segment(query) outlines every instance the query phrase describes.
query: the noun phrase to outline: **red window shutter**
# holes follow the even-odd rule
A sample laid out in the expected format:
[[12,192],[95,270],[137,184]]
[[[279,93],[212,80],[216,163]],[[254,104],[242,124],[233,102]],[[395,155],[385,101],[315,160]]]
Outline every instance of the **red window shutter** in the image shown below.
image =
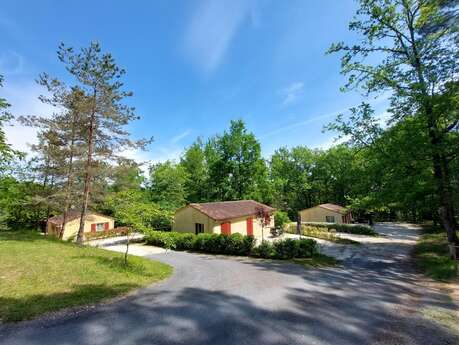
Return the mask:
[[231,233],[231,223],[229,222],[225,222],[227,223],[222,223],[221,226],[221,233],[226,235],[230,235]]
[[91,232],[96,232],[96,224],[91,224]]
[[107,223],[104,223],[104,230],[107,231],[109,230],[109,222],[105,222]]
[[247,235],[249,236],[253,236],[253,218],[249,217],[248,219],[247,217]]

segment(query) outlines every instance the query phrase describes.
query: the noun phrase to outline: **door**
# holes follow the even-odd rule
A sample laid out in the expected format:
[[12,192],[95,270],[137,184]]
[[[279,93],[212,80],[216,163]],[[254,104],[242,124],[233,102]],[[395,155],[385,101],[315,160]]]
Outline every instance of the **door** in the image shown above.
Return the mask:
[[227,223],[222,223],[221,226],[221,233],[227,235],[231,235],[231,223],[229,222],[225,222]]
[[248,219],[247,217],[247,236],[253,236],[253,218],[249,217]]

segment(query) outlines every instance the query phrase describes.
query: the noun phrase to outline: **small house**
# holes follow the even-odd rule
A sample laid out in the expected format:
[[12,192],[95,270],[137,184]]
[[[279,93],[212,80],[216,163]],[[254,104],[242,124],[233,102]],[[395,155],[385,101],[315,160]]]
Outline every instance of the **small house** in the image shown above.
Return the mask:
[[[114,228],[114,218],[88,211],[86,215],[84,226],[84,232],[86,233],[90,232],[107,231]],[[62,236],[62,240],[76,239],[80,224],[81,211],[72,210],[68,212],[65,227],[65,232]],[[47,224],[47,234],[51,235],[58,236],[62,228],[63,220],[63,215],[58,215],[48,219]]]
[[203,233],[229,234],[238,233],[245,235],[251,235],[255,237],[261,238],[262,234],[262,228],[260,220],[256,218],[262,209],[267,216],[265,228],[265,235],[269,234],[269,228],[274,227],[274,220],[272,216],[275,209],[271,207],[252,200],[241,200],[239,201],[232,201],[201,203],[192,203],[177,210],[174,218],[173,231],[180,232],[187,232],[196,234]]
[[299,211],[299,215],[302,222],[316,222],[339,223],[351,223],[352,219],[351,211],[339,205],[334,204],[330,203],[324,203],[311,208],[306,209]]

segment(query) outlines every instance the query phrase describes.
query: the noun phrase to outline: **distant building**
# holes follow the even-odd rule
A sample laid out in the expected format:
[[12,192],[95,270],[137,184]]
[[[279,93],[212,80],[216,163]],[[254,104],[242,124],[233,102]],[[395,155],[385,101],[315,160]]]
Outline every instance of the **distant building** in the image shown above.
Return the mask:
[[[114,228],[114,220],[113,218],[88,211],[86,217],[84,225],[84,232],[86,233],[90,232],[107,231]],[[79,229],[81,212],[73,210],[68,213],[66,221],[65,232],[62,237],[63,240],[76,239],[77,234]],[[63,215],[58,215],[48,219],[47,224],[47,234],[51,235],[58,236],[63,224]]]
[[324,204],[321,204],[311,208],[306,209],[299,211],[299,215],[302,222],[317,222],[340,223],[351,223],[352,219],[351,211],[339,205],[328,203]]
[[195,233],[207,233],[228,234],[239,233],[243,235],[251,235],[261,238],[262,234],[261,224],[256,218],[257,213],[260,208],[270,215],[269,220],[269,225],[267,226],[265,235],[269,234],[269,228],[274,226],[274,220],[272,216],[275,209],[253,200],[242,200],[240,201],[232,201],[201,203],[192,203],[177,210],[174,218],[173,231]]

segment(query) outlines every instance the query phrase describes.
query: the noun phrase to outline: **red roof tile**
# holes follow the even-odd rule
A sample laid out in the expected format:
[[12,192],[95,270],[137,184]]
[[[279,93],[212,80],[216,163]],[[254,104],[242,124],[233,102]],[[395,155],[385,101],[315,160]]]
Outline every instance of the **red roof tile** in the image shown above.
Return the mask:
[[[76,219],[78,219],[81,215],[81,211],[74,210],[70,210],[67,215],[66,223],[67,221],[67,223]],[[48,219],[48,222],[58,225],[62,225],[63,221],[63,215],[57,215]],[[99,215],[111,219],[111,217],[95,213],[96,212],[88,211],[86,215]]]
[[319,207],[333,211],[339,213],[344,214],[346,214],[350,211],[346,209],[346,208],[339,205],[334,204],[330,203],[324,203],[326,204],[321,204],[317,206]]
[[194,208],[205,214],[211,218],[218,221],[237,218],[247,216],[256,215],[258,209],[263,208],[267,212],[272,213],[275,209],[271,207],[255,201],[253,200],[242,200],[238,201],[227,201],[221,202],[199,203],[193,203],[188,205]]

